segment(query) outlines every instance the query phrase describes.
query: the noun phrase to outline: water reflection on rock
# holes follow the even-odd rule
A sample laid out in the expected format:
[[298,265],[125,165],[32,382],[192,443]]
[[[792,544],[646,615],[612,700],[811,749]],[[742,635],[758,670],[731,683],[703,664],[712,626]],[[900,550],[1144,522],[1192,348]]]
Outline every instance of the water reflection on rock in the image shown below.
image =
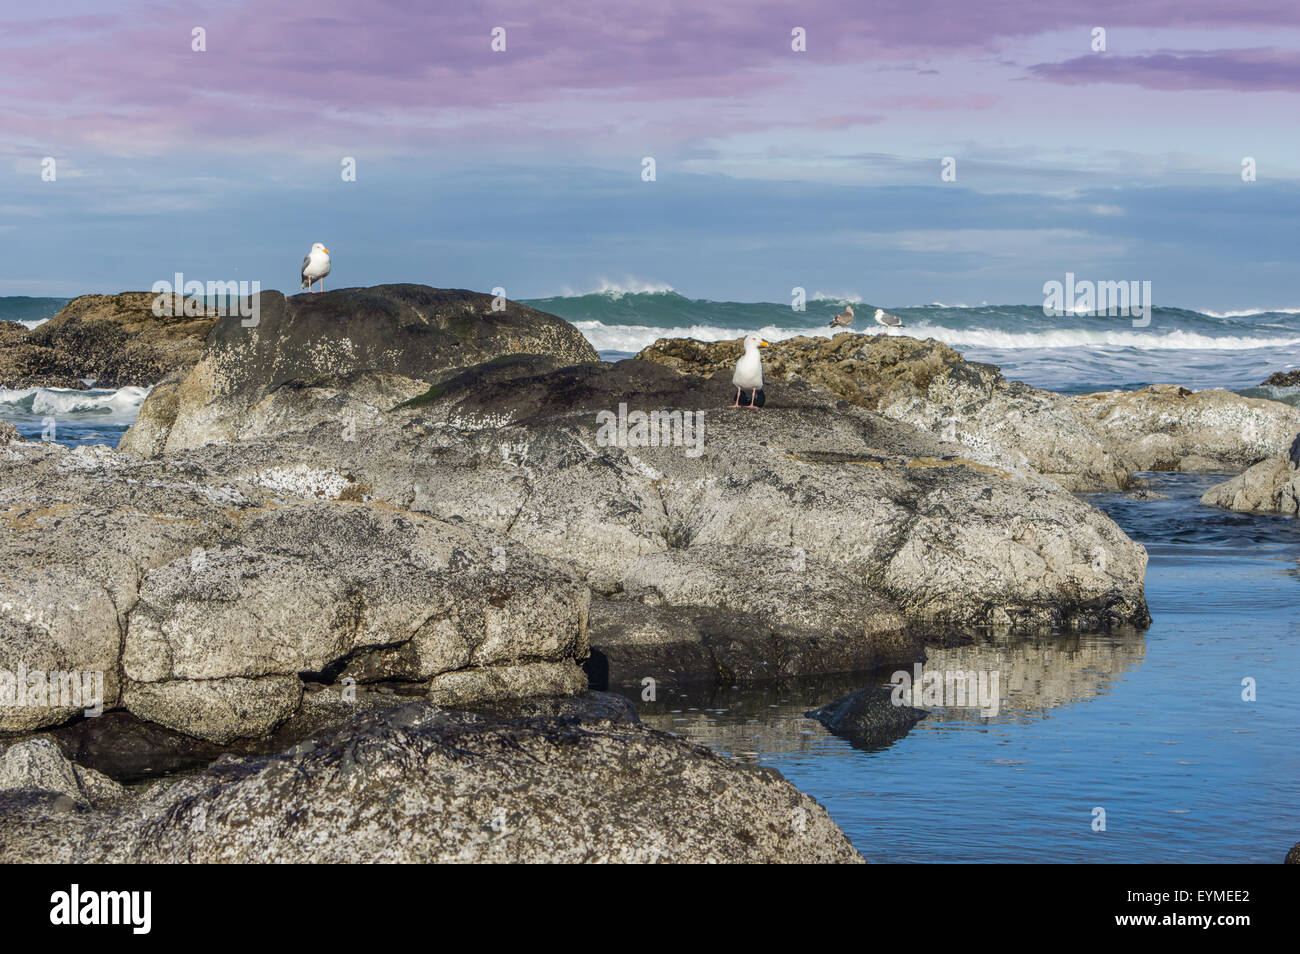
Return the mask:
[[[983,716],[979,709],[935,708],[914,732],[932,730],[954,722],[1018,722],[1041,717],[1058,707],[1084,702],[1106,693],[1117,678],[1140,663],[1146,649],[1143,637],[1135,632],[1022,638],[981,637],[967,646],[929,649],[924,671],[998,671],[1001,702],[996,716]],[[624,689],[646,723],[746,760],[757,760],[758,754],[823,752],[828,732],[805,712],[825,705],[867,686],[889,686],[892,674],[902,667],[890,667],[868,673],[800,680],[778,687],[703,687],[659,690],[655,699],[644,699],[637,690]]]

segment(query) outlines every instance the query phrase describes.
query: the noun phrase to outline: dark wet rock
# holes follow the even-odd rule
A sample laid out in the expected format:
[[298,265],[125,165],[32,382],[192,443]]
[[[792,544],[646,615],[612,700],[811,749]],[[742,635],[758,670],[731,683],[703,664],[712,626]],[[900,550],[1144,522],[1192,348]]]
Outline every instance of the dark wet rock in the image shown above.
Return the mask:
[[20,326],[0,328],[0,387],[15,388],[38,387],[84,388],[83,379],[95,379],[95,387],[151,386],[176,371],[192,367],[198,360],[215,317],[183,315],[184,307],[174,308],[176,317],[154,316],[153,305],[157,296],[147,292],[128,292],[114,295],[84,295],[73,300],[48,321],[29,331]]
[[697,605],[656,605],[627,600],[593,602],[589,635],[592,655],[585,666],[593,686],[635,687],[650,684],[663,688],[709,683],[721,685],[787,682],[796,677],[863,671],[879,665],[909,662],[922,656],[924,645],[920,635],[910,630],[896,610],[869,597],[860,605],[845,593],[846,608],[825,611],[823,627],[782,624],[781,616]]
[[906,705],[896,705],[893,701],[894,690],[887,687],[872,686],[853,692],[805,714],[822,724],[831,732],[848,740],[854,745],[866,749],[875,749],[887,746],[906,735],[914,725],[927,715],[926,710]]
[[1153,501],[1157,500],[1168,499],[1168,495],[1151,489],[1139,488],[1125,493],[1124,496],[1129,499],[1141,501]]
[[0,793],[0,862],[200,863],[294,862],[719,862],[860,863],[862,859],[819,804],[800,793],[773,770],[734,762],[672,736],[626,721],[541,717],[503,724],[416,704],[360,717],[338,732],[276,756],[224,757],[205,771],[155,784],[121,808],[58,810],[51,795],[22,790]]
[[[536,353],[566,363],[598,360],[595,352],[573,325],[554,316],[509,301],[501,311],[492,311],[493,296],[462,290],[444,290],[404,283],[285,297],[277,292],[262,292],[256,326],[246,326],[248,319],[232,316],[216,321],[196,366],[145,401],[138,423],[122,438],[122,449],[147,456],[258,436],[292,424],[293,408],[319,402],[319,395],[302,393],[315,389],[334,401],[334,426],[360,425],[392,405],[409,400],[461,368],[513,354]],[[388,376],[385,384],[370,380],[374,401],[356,394],[351,403],[338,397],[356,390],[356,375]]]
[[1300,369],[1292,369],[1292,370],[1276,372],[1270,375],[1265,381],[1261,382],[1261,386],[1290,387],[1300,387]]
[[1288,852],[1283,863],[1290,864],[1300,864],[1300,843],[1296,843]]

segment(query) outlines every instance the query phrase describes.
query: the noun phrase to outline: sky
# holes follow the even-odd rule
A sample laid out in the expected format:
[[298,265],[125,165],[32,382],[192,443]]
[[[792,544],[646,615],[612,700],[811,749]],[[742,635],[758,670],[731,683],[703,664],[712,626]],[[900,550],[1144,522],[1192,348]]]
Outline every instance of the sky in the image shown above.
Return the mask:
[[1041,303],[1043,283],[1074,273],[1078,279],[1151,281],[1155,304],[1199,309],[1300,308],[1300,4],[1287,0],[1234,4],[1201,0],[1067,0],[725,2],[362,2],[355,0],[208,2],[5,1],[0,10],[0,295],[60,296],[150,288],[158,280],[247,281],[296,292],[301,258],[317,240],[332,250],[330,288],[407,281],[529,298],[613,288],[670,288],[699,299],[789,301],[793,287],[901,306],[925,303]]

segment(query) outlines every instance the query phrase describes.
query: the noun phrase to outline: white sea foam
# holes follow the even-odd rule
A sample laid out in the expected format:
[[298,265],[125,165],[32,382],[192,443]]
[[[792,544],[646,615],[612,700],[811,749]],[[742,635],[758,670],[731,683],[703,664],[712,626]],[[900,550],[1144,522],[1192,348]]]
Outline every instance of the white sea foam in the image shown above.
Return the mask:
[[0,389],[0,416],[6,419],[22,415],[63,419],[84,416],[108,424],[129,424],[133,422],[141,405],[149,393],[149,388],[127,386],[116,390],[97,389],[84,391],[52,388]]
[[[923,338],[932,337],[950,345],[999,350],[1088,348],[1126,348],[1141,351],[1233,351],[1300,346],[1299,337],[1213,336],[1178,330],[1162,334],[1124,330],[1061,329],[1035,332],[1018,332],[979,328],[956,329],[925,323],[905,323],[902,334]],[[636,352],[664,337],[714,341],[738,338],[747,331],[756,331],[768,340],[780,340],[801,335],[827,337],[835,333],[829,328],[795,328],[772,326],[743,330],[704,324],[685,327],[656,327],[636,325],[608,325],[596,320],[574,322],[576,326],[598,351]],[[874,333],[877,327],[868,320],[863,333]]]
[[1221,311],[1203,310],[1200,313],[1210,317],[1221,318],[1249,317],[1267,313],[1288,314],[1300,314],[1300,308],[1259,308],[1240,310]]
[[627,294],[654,294],[675,293],[675,289],[666,283],[644,282],[630,277],[620,282],[599,279],[597,288],[584,291],[578,291],[566,286],[562,293],[557,297],[572,298],[598,294],[617,299]]
[[830,337],[830,329],[784,328],[769,325],[761,328],[740,330],[709,325],[695,325],[687,327],[654,327],[639,325],[608,325],[596,320],[573,322],[597,351],[636,352],[662,338],[691,338],[701,341],[716,341],[740,338],[751,330],[756,331],[768,340],[780,340],[801,335]]

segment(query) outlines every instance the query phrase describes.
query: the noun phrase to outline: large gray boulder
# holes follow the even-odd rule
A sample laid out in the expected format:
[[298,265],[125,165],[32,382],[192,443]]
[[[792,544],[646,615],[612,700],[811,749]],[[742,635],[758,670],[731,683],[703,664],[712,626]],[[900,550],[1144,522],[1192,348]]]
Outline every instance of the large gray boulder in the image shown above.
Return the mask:
[[[492,296],[463,290],[443,290],[403,283],[286,297],[275,291],[260,294],[257,319],[228,316],[215,320],[197,364],[162,381],[142,406],[137,424],[121,439],[121,449],[148,456],[259,434],[293,408],[298,390],[356,390],[355,376],[372,375],[363,392],[335,407],[339,427],[356,414],[363,419],[410,396],[459,368],[515,353],[545,354],[563,363],[595,361],[598,356],[576,328],[562,319],[510,301],[494,312]],[[418,381],[424,386],[405,390],[401,379]]]
[[[102,674],[104,709],[120,707],[168,728],[218,743],[267,734],[299,711],[305,678],[326,682],[346,677],[361,683],[396,681],[420,683],[435,702],[458,703],[536,694],[570,694],[583,688],[589,589],[564,568],[478,529],[374,504],[319,499],[218,479],[187,463],[142,462],[103,448],[66,449],[50,444],[18,444],[0,449],[0,507],[7,531],[0,541],[0,670]],[[0,730],[18,731],[60,724],[89,708],[84,699],[52,694],[0,707]]]
[[54,863],[246,863],[467,862],[715,862],[862,863],[862,859],[823,808],[770,769],[733,762],[675,737],[635,724],[592,715],[538,716],[505,723],[438,710],[425,702],[359,717],[347,727],[274,756],[224,757],[203,772],[157,783],[123,806],[59,811],[54,794],[29,790],[0,792],[0,861]]
[[1139,470],[1210,473],[1242,471],[1266,458],[1285,453],[1300,427],[1300,408],[1267,399],[1245,397],[1219,388],[1195,392],[1175,385],[1155,385],[1135,391],[1112,391],[1073,397],[1068,400],[1113,447],[1122,447]]
[[[295,467],[341,486],[354,479],[378,502],[481,526],[546,557],[574,566],[597,595],[758,615],[770,626],[809,626],[894,638],[896,627],[882,624],[893,611],[912,621],[1028,628],[1146,623],[1142,590],[1146,553],[1102,514],[1033,471],[999,468],[973,460],[955,445],[798,383],[770,390],[767,408],[730,410],[728,374],[702,380],[640,360],[610,365],[586,365],[486,382],[471,368],[348,440],[327,424],[262,442],[206,448],[192,459],[227,478],[256,483]],[[698,455],[683,446],[624,447],[602,442],[596,415],[622,405],[665,413],[704,411],[706,438]],[[780,581],[782,599],[764,591],[762,580]]]
[[1300,471],[1290,455],[1280,455],[1259,462],[1242,473],[1208,489],[1200,498],[1203,504],[1244,512],[1271,513],[1294,516],[1300,513]]

